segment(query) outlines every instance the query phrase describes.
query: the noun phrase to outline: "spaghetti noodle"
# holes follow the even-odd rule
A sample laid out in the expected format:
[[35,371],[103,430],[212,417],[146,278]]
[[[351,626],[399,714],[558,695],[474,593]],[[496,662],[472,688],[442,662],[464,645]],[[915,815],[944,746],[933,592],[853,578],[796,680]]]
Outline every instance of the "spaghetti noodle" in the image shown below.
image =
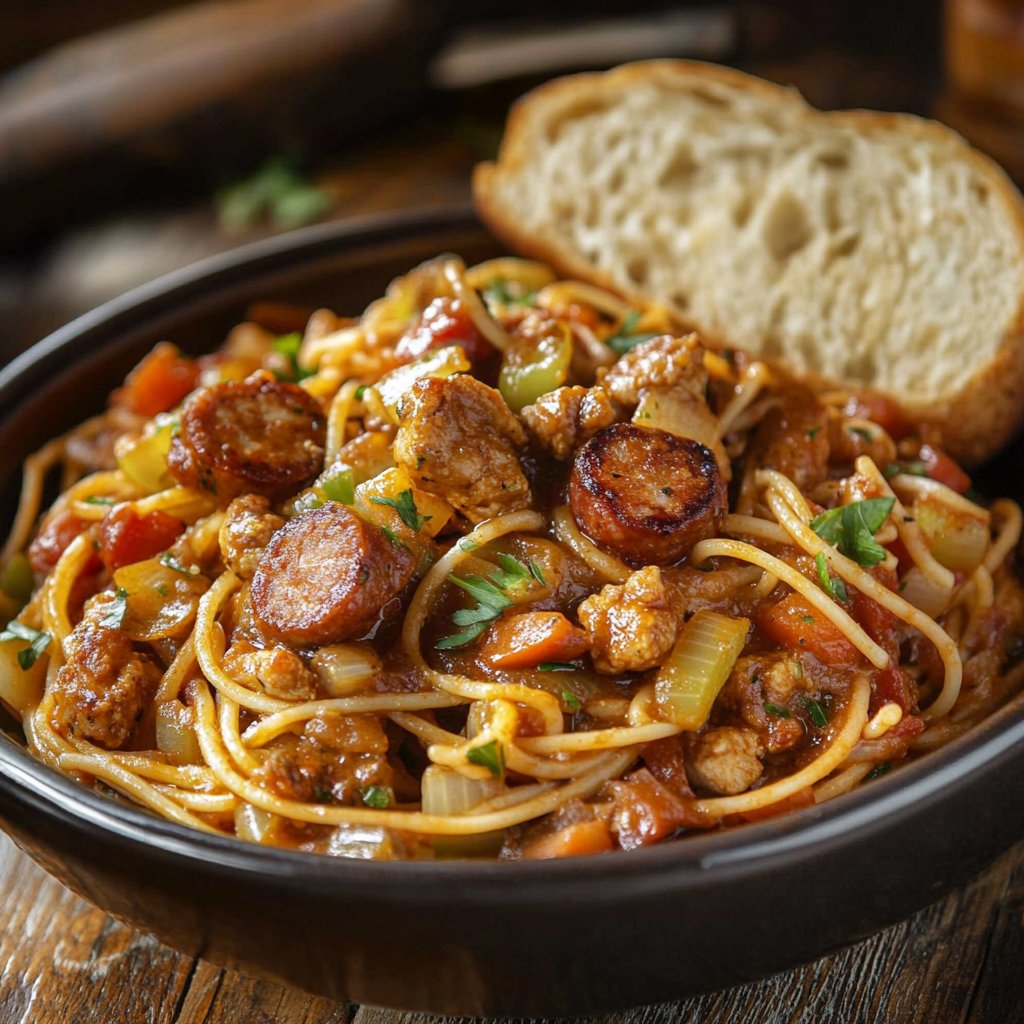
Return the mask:
[[[160,344],[111,398],[110,409],[26,460],[21,502],[1,559],[0,699],[21,719],[30,750],[58,770],[190,827],[313,852],[399,858],[493,854],[514,858],[625,849],[837,798],[966,730],[1024,687],[1024,596],[1013,569],[1024,517],[1012,501],[978,502],[962,493],[964,475],[921,476],[926,438],[904,433],[886,410],[798,388],[745,356],[706,351],[696,335],[673,336],[664,310],[634,311],[619,297],[510,256],[471,267],[447,255],[400,278],[356,321],[318,310],[303,335],[278,338],[256,323],[237,327],[219,352],[194,360]],[[62,493],[42,512],[55,477]]]

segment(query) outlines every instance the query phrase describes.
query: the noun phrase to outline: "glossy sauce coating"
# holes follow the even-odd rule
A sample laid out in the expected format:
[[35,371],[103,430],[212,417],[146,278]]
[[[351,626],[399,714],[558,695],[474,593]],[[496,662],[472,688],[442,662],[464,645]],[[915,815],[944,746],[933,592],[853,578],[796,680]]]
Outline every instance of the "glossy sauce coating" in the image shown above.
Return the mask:
[[386,604],[408,583],[417,564],[410,550],[392,543],[375,527],[338,502],[329,502],[292,519],[273,536],[259,560],[252,584],[252,602],[255,619],[260,629],[272,639],[299,647],[319,646],[362,637],[373,628]]
[[574,460],[569,489],[571,509],[579,528],[597,544],[634,566],[670,566],[683,558],[698,541],[716,535],[727,513],[727,494],[713,454],[698,442],[659,430],[623,423],[604,428],[581,449]]
[[259,493],[274,502],[292,495],[320,471],[323,461],[326,430],[322,411],[315,399],[296,385],[274,379],[270,374],[258,373],[240,382],[224,382],[195,392],[184,405],[179,434],[173,439],[168,458],[169,471],[180,484],[213,493],[222,507],[241,493]]

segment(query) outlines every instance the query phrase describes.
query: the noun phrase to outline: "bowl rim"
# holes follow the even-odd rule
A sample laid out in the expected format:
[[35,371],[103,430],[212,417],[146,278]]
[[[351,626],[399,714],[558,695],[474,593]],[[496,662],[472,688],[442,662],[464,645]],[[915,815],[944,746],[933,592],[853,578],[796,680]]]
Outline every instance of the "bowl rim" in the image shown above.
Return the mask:
[[[865,836],[889,826],[911,810],[939,802],[976,783],[980,772],[993,772],[1024,745],[1024,691],[960,737],[872,783],[827,802],[761,822],[686,836],[679,840],[605,856],[507,862],[487,860],[362,861],[265,846],[200,831],[158,817],[139,807],[85,788],[39,760],[9,735],[0,731],[0,791],[51,816],[55,814],[81,828],[96,827],[123,841],[139,842],[166,855],[200,861],[209,868],[285,881],[289,879],[343,887],[385,883],[404,899],[435,901],[424,881],[459,883],[443,886],[447,898],[517,904],[528,898],[522,885],[555,882],[567,895],[583,886],[590,900],[614,890],[616,902],[628,891],[638,895],[663,891],[668,876],[682,886],[760,872],[770,863],[816,856],[853,833]],[[253,242],[204,259],[142,285],[87,312],[33,345],[0,371],[0,422],[17,419],[22,398],[31,394],[48,373],[71,368],[84,353],[98,354],[104,346],[188,301],[212,298],[229,286],[272,271],[296,270],[324,259],[386,243],[465,230],[487,234],[469,206],[446,206],[330,222]],[[605,879],[616,884],[594,888],[594,883]]]

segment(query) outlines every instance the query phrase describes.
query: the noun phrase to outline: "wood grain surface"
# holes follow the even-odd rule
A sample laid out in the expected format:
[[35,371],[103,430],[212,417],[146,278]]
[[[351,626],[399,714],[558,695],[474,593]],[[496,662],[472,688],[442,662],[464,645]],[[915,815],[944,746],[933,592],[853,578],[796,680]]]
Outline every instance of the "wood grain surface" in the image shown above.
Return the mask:
[[[5,838],[0,840],[0,1024],[331,1024],[438,1024],[445,1019],[331,1002],[180,955],[77,898],[35,865]],[[715,994],[588,1020],[637,1024],[845,1024],[852,1022],[899,1024],[1014,1024],[1024,1021],[1024,843],[1008,853],[974,883],[909,920],[853,948],[777,977]]]

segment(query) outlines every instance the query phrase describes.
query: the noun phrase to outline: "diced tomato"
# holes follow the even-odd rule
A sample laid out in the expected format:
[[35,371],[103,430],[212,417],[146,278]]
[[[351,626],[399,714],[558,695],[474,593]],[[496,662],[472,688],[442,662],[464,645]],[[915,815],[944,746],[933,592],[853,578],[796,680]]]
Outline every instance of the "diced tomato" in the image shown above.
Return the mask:
[[851,397],[842,408],[843,414],[849,417],[869,420],[879,425],[895,440],[900,440],[911,432],[912,426],[904,416],[898,405],[889,399],[879,395],[862,395]]
[[808,786],[785,799],[761,808],[730,816],[723,820],[725,824],[738,823],[743,822],[750,823],[769,819],[791,813],[804,808],[811,806],[815,803],[813,789]]
[[166,342],[161,342],[130,372],[123,386],[113,393],[111,403],[142,416],[151,417],[174,408],[194,389],[199,372],[199,365],[193,360],[183,357],[176,347]]
[[926,468],[930,478],[945,485],[960,494],[964,493],[971,487],[971,479],[952,458],[940,449],[928,444],[923,444],[920,449],[919,458]]
[[148,559],[167,549],[184,530],[184,525],[177,519],[161,511],[156,511],[140,516],[132,504],[126,502],[114,506],[105,516],[101,526],[101,552],[104,565],[112,572],[121,567]]
[[534,841],[524,847],[522,853],[523,859],[549,859],[609,852],[613,849],[611,835],[607,824],[602,819],[575,823]]
[[685,771],[685,762],[681,738],[677,736],[673,736],[647,744],[643,751],[642,757],[648,769],[657,780],[678,796],[691,800],[694,796]]
[[544,662],[568,662],[584,653],[588,648],[586,634],[559,612],[527,612],[501,619],[491,627],[481,651],[482,656],[495,668],[509,669],[535,666]]
[[472,363],[495,356],[496,350],[479,331],[459,300],[445,297],[434,299],[422,314],[418,322],[402,336],[395,349],[395,357],[400,364],[408,363],[420,358],[430,350],[456,344],[461,346]]
[[613,795],[613,806],[610,817],[610,826],[618,841],[620,847],[627,850],[654,843],[671,835],[680,827],[707,827],[709,823],[697,813],[693,802],[679,797],[664,786],[646,769],[639,769],[624,780],[609,782],[602,791]]
[[792,592],[780,601],[759,610],[755,615],[755,622],[768,637],[786,649],[809,651],[823,663],[831,665],[854,665],[861,659],[860,652],[832,622],[809,604],[797,592]]
[[912,739],[925,730],[926,724],[922,718],[915,716],[907,715],[898,723],[889,729],[887,734],[899,738]]
[[[64,510],[44,521],[41,529],[28,548],[27,557],[34,572],[41,578],[51,572],[66,549],[86,529],[86,524],[69,510]],[[93,572],[101,565],[98,555],[90,561],[83,572]]]
[[[872,713],[886,703],[895,701],[906,713],[916,701],[915,683],[899,663],[900,653],[895,634],[900,622],[893,614],[873,600],[856,590],[851,594],[851,613],[871,638],[885,650],[889,657],[889,663],[887,667],[876,672],[871,705]],[[876,567],[872,572],[878,581],[891,590],[897,589],[897,578],[893,571]]]

